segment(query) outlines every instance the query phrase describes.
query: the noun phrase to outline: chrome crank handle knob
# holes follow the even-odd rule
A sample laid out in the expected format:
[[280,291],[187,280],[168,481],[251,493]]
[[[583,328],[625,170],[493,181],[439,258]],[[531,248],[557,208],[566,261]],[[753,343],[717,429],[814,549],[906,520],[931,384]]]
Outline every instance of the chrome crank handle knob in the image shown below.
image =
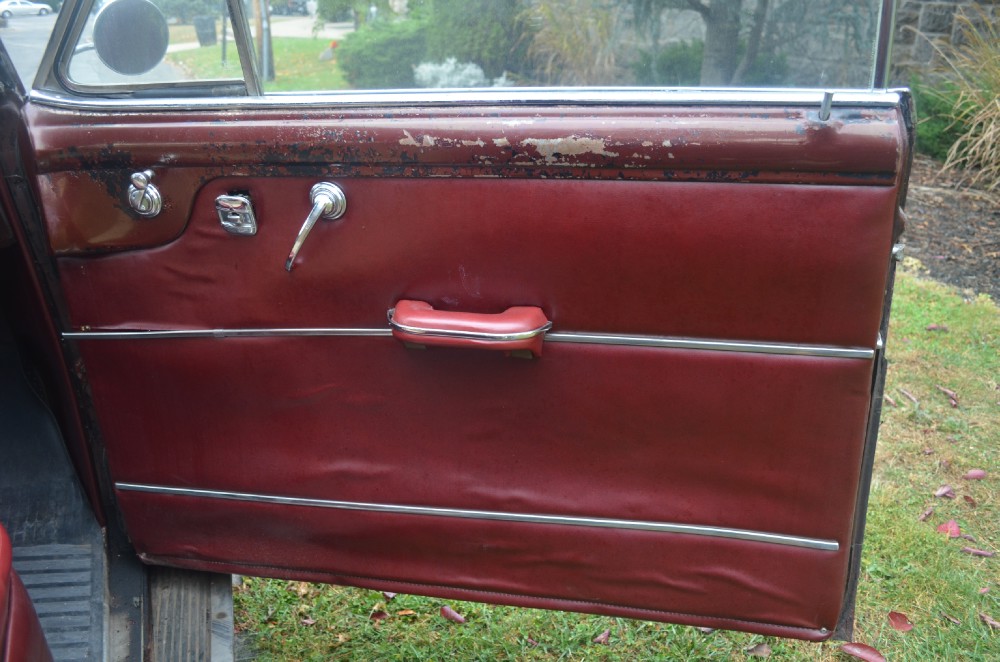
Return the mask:
[[286,261],[285,266],[286,271],[291,271],[295,260],[306,239],[319,219],[336,220],[345,214],[347,203],[345,193],[337,184],[322,182],[314,185],[310,192],[310,199],[313,206],[298,234]]

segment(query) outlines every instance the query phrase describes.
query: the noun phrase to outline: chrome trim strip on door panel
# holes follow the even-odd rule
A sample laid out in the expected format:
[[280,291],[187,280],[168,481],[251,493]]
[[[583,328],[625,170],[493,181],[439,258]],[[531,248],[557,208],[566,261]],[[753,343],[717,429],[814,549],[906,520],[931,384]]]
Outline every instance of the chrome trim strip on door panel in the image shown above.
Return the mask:
[[647,347],[766,354],[814,356],[819,357],[866,359],[871,359],[874,355],[874,349],[830,346],[760,342],[731,341],[635,335],[572,333],[554,332],[546,335],[545,340],[549,342],[637,346]]
[[515,114],[518,107],[564,105],[627,105],[631,106],[684,105],[762,105],[815,107],[818,113],[825,92],[833,91],[832,107],[895,107],[900,102],[900,93],[894,90],[822,89],[781,88],[771,89],[730,89],[570,88],[501,88],[497,89],[428,91],[424,90],[346,91],[330,93],[289,94],[242,97],[109,98],[64,95],[36,88],[29,93],[29,102],[60,108],[117,111],[247,109],[302,107],[324,108],[406,106],[423,107],[495,105],[507,105]]
[[175,487],[121,482],[115,484],[118,490],[188,497],[241,501],[279,505],[313,507],[407,515],[415,515],[542,524],[635,530],[733,539],[830,551],[839,551],[839,543],[835,541],[733,528],[635,520],[538,514],[527,514],[493,511],[345,501]]
[[[603,334],[568,332],[549,332],[544,337],[546,342],[609,345],[747,353],[857,359],[873,359],[875,349],[849,347],[746,341],[738,341],[617,334]],[[85,331],[65,332],[61,335],[65,339],[84,340],[133,340],[215,338],[325,336],[354,337],[391,337],[392,331],[386,328],[262,328],[256,329],[160,330],[142,331],[129,330],[111,331]]]
[[67,339],[88,340],[151,339],[233,338],[246,337],[291,337],[328,336],[369,337],[376,336],[391,337],[392,331],[387,328],[261,328],[257,329],[210,329],[200,330],[94,331],[64,332],[62,336]]

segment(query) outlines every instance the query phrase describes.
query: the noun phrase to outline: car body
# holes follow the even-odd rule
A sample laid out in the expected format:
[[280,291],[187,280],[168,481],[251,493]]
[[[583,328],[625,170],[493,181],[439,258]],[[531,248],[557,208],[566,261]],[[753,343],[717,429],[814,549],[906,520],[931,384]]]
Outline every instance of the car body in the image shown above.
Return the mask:
[[44,15],[50,14],[52,10],[50,6],[42,3],[37,3],[26,0],[4,0],[0,5],[0,17],[9,18],[13,16]]
[[[217,589],[206,573],[250,574],[739,630],[818,641],[850,634],[885,367],[884,349],[913,133],[910,95],[884,87],[891,6],[861,2],[879,39],[870,81],[853,88],[709,88],[534,87],[431,91],[405,89],[269,95],[252,59],[249,23],[239,0],[229,3],[241,68],[228,78],[192,79],[159,67],[167,46],[167,25],[146,0],[114,0],[94,19],[86,0],[64,8],[33,90],[24,96],[12,79],[4,88],[4,259],[13,287],[1,307],[27,372],[13,417],[44,401],[33,427],[50,431],[17,443],[28,463],[65,455],[64,501],[93,521],[69,533],[95,545],[94,576],[109,593],[114,658],[140,657],[147,624],[179,583]],[[101,15],[112,25],[149,25],[137,43],[102,36]],[[39,527],[18,526],[10,537],[22,540]],[[76,48],[91,27],[94,49]]]

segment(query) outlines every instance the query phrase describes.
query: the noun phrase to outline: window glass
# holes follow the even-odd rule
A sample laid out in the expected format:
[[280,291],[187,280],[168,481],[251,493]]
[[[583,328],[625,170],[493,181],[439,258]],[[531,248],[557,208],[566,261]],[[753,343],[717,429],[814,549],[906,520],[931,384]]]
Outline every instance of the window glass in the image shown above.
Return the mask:
[[26,0],[5,0],[0,3],[0,37],[26,90],[31,87],[56,20],[61,0],[48,0],[44,2],[34,2]]
[[[587,86],[610,87],[783,87],[866,88],[870,85],[881,0],[241,0],[261,85],[266,93],[354,90]],[[186,82],[242,79],[242,71],[225,0],[96,0],[65,71],[71,83],[78,86],[178,85]],[[99,16],[111,6],[126,3],[155,5],[167,20],[165,56],[152,69],[135,72],[109,65],[94,46],[94,28]],[[122,35],[142,43],[149,37],[126,22],[117,27]]]
[[[133,57],[126,57],[123,62],[115,62],[113,54],[102,53],[100,38],[95,38],[95,25],[101,30],[99,17],[116,1],[104,2],[96,0],[68,62],[67,75],[72,83],[83,86],[132,86],[138,84],[180,84],[192,82],[243,79],[242,69],[225,3],[220,1],[180,0],[143,0],[158,10],[166,20],[166,51],[161,60],[152,45],[154,65],[148,71]],[[128,43],[129,38],[143,44],[152,44],[161,38],[154,21],[136,21],[130,27],[117,20],[106,29],[114,36],[108,41]]]
[[321,0],[273,0],[269,15],[259,0],[252,0],[259,42],[270,51],[261,60],[265,91],[531,86],[869,87],[880,4],[877,0]]

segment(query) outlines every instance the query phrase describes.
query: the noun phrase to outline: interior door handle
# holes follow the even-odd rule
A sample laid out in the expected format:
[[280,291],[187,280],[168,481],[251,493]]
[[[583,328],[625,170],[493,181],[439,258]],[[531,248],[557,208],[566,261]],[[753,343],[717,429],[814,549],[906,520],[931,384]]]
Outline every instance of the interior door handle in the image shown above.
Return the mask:
[[545,333],[553,326],[540,308],[529,306],[512,307],[501,313],[491,314],[439,311],[426,302],[401,299],[387,314],[393,336],[402,341],[424,345],[452,347],[469,347],[492,350],[510,351],[525,350],[540,357]]
[[313,206],[298,234],[286,261],[285,266],[286,271],[290,272],[297,255],[316,222],[321,217],[328,220],[334,220],[339,218],[345,213],[347,204],[346,197],[343,190],[335,184],[327,182],[321,182],[314,185],[310,191],[310,200]]

